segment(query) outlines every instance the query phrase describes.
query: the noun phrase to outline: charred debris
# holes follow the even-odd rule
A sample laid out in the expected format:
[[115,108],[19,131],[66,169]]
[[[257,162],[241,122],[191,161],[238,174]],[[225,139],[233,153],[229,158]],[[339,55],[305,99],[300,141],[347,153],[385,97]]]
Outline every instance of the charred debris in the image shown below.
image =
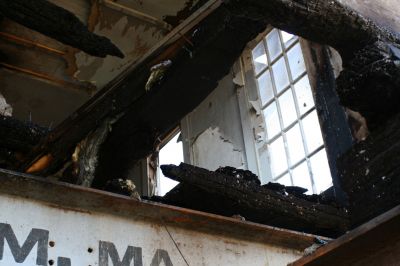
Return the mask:
[[349,227],[346,210],[337,206],[333,197],[325,195],[305,195],[306,189],[298,187],[285,186],[277,183],[271,183],[261,186],[258,177],[250,172],[229,167],[220,168],[214,172],[182,163],[180,166],[168,165],[161,166],[164,175],[180,182],[178,186],[161,198],[152,199],[164,203],[183,207],[227,216],[274,226],[310,233],[334,237],[344,233]]
[[[142,158],[157,153],[161,139],[165,136],[216,87],[217,83],[230,69],[243,50],[246,44],[270,25],[324,45],[329,45],[338,51],[343,61],[343,70],[337,80],[337,92],[343,105],[361,113],[367,120],[371,133],[368,139],[357,144],[338,161],[342,187],[348,196],[348,211],[337,205],[331,195],[308,196],[303,189],[272,184],[261,186],[257,177],[247,171],[225,168],[212,172],[184,164],[177,166],[163,166],[164,174],[182,183],[163,198],[151,198],[159,202],[230,216],[239,215],[250,221],[307,232],[337,237],[350,228],[400,204],[400,182],[398,162],[400,130],[399,123],[400,104],[400,41],[397,35],[335,1],[284,1],[232,0],[228,1],[215,1],[212,11],[194,23],[189,23],[177,33],[171,32],[169,38],[139,62],[132,65],[113,80],[78,110],[53,130],[44,129],[29,123],[23,123],[11,117],[2,116],[0,120],[0,167],[55,178],[62,181],[111,191],[137,197],[128,175],[130,168]],[[110,40],[92,33],[71,13],[47,1],[0,0],[0,15],[95,56],[103,57],[109,55],[123,57],[122,52]],[[196,7],[185,11],[174,21],[189,19],[191,14],[208,2],[200,0]],[[151,67],[169,61],[169,65],[157,74],[151,73]],[[156,77],[149,83],[149,76]]]

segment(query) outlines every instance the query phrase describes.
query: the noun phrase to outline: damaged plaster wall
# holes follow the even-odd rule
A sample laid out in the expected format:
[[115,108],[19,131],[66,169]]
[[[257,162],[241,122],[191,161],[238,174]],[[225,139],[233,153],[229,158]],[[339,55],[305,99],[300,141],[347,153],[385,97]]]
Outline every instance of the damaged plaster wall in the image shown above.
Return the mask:
[[202,167],[215,170],[222,166],[231,166],[237,168],[243,168],[244,164],[243,154],[241,150],[237,149],[229,139],[226,139],[218,127],[214,128],[209,128],[202,133],[196,138],[192,144],[192,153],[194,164],[200,167]]
[[221,166],[231,166],[233,167],[247,169],[247,165],[245,159],[245,153],[238,102],[237,101],[236,88],[232,81],[232,74],[221,80],[217,88],[197,108],[182,120],[181,127],[184,151],[185,162],[211,170],[215,170]]
[[99,35],[107,37],[115,42],[126,57],[122,59],[114,57],[98,58],[90,56],[83,52],[78,52],[73,56],[74,60],[70,62],[71,65],[69,71],[72,71],[72,75],[78,79],[89,81],[95,84],[98,90],[102,88],[109,82],[129,66],[141,57],[165,35],[165,30],[159,28],[135,17],[126,15],[120,12],[107,7],[103,5],[99,5],[92,13],[90,17],[97,16],[97,22],[94,28],[94,32]]

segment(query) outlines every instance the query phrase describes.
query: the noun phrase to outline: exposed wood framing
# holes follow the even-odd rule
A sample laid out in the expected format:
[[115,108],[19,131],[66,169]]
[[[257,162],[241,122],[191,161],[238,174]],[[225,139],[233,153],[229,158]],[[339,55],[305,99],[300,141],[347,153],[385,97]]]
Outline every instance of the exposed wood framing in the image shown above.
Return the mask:
[[110,55],[124,57],[123,53],[108,39],[90,32],[84,24],[72,13],[45,0],[15,0],[11,1],[5,0],[0,0],[0,12],[1,16],[6,17],[24,26],[37,31],[55,39],[63,43],[77,48],[93,56],[103,57]]
[[[84,106],[62,124],[32,153],[31,160],[26,167],[45,154],[52,154],[55,159],[51,167],[41,174],[49,174],[55,171],[69,156],[77,143],[82,139],[106,117],[111,117],[124,113],[123,117],[116,122],[111,133],[101,149],[100,163],[102,167],[99,180],[106,179],[112,174],[116,177],[124,177],[130,165],[154,151],[158,137],[174,127],[181,119],[204,99],[216,86],[218,81],[227,73],[246,45],[269,24],[319,43],[327,44],[337,49],[343,57],[345,70],[343,75],[351,79],[358,74],[360,64],[365,62],[360,54],[371,51],[381,51],[377,43],[384,43],[384,47],[397,47],[399,42],[396,36],[335,1],[290,1],[278,0],[264,1],[248,0],[244,1],[232,0],[221,4],[221,1],[210,1],[201,9],[195,13],[183,24],[170,33],[161,43],[153,49],[139,62],[133,65],[115,79]],[[171,59],[173,63],[164,76],[147,94],[144,89],[147,79],[150,75],[150,67],[164,59]],[[349,93],[357,93],[364,88],[362,82],[355,82]],[[391,111],[399,109],[400,105],[390,104]],[[351,106],[356,110],[361,110],[361,105]],[[389,57],[388,66],[395,66]],[[149,136],[145,141],[137,136]],[[179,45],[167,46],[175,41]],[[395,91],[393,85],[387,91]],[[185,40],[190,37],[190,45]],[[339,91],[347,89],[339,86]],[[377,111],[373,105],[370,110]],[[365,63],[374,64],[371,60]],[[367,117],[376,122],[375,118]],[[173,47],[172,52],[167,47]]]

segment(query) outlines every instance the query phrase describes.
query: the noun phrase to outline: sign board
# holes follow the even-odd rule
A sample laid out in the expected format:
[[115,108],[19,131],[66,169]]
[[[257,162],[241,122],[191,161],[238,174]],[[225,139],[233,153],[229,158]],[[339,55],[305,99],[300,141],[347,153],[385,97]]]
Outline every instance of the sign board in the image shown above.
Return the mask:
[[271,265],[286,265],[301,257],[303,250],[313,244],[315,236],[235,219],[146,201],[137,201],[127,197],[101,191],[47,180],[0,169],[0,266],[33,266],[37,265],[74,266],[132,266],[225,265]]

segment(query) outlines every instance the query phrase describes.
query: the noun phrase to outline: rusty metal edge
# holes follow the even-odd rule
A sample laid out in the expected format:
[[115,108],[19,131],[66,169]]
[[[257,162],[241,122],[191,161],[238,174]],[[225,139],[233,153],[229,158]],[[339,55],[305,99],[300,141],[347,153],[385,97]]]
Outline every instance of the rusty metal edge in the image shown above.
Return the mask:
[[86,213],[104,213],[134,220],[156,223],[165,226],[172,226],[194,231],[234,238],[247,241],[257,242],[273,246],[283,247],[301,251],[312,244],[315,236],[308,234],[293,231],[239,220],[231,218],[147,201],[138,201],[125,196],[65,183],[50,181],[42,178],[16,172],[0,169],[0,194],[12,196],[29,200],[37,201],[45,205],[66,211],[70,211]]

